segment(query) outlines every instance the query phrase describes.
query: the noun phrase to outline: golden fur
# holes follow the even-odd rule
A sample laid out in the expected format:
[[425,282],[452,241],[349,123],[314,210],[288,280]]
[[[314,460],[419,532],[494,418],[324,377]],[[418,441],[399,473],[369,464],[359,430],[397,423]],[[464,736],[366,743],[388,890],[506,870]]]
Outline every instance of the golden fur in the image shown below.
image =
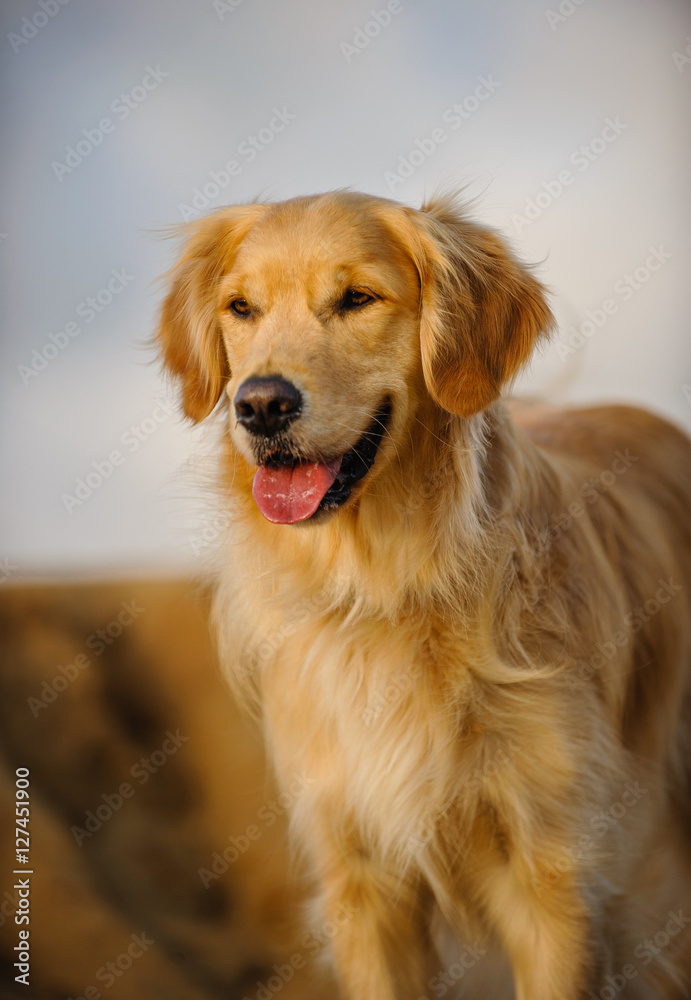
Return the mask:
[[[216,617],[226,671],[237,691],[259,700],[279,782],[301,774],[307,787],[293,808],[293,831],[316,872],[323,914],[351,914],[333,938],[333,958],[345,1000],[388,1000],[453,995],[491,1000],[578,1000],[626,987],[626,997],[684,998],[691,962],[684,906],[691,917],[691,866],[689,809],[691,621],[691,444],[679,431],[652,415],[623,406],[561,411],[519,407],[513,418],[499,394],[553,323],[541,286],[496,234],[470,221],[452,199],[435,199],[417,211],[360,193],[334,193],[273,204],[229,207],[191,225],[162,313],[158,339],[166,367],[181,383],[182,407],[191,420],[202,421],[219,404],[229,415],[223,437],[223,486],[233,521],[218,587]],[[373,466],[343,507],[296,526],[272,524],[261,515],[250,493],[259,453],[233,415],[232,400],[244,379],[274,374],[293,380],[305,398],[303,414],[289,426],[294,455],[324,462],[354,446],[386,394],[393,410]],[[341,315],[332,303],[352,286],[375,294],[368,306]],[[251,314],[238,318],[227,305],[241,295]]]

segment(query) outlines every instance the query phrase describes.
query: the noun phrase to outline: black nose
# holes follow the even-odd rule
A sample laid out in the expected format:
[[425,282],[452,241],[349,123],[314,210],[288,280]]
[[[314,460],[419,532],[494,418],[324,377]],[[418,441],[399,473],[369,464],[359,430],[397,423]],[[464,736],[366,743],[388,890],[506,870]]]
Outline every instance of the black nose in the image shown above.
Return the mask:
[[292,383],[279,376],[250,377],[239,388],[233,401],[238,421],[251,433],[268,437],[282,429],[300,414],[302,399],[300,392]]

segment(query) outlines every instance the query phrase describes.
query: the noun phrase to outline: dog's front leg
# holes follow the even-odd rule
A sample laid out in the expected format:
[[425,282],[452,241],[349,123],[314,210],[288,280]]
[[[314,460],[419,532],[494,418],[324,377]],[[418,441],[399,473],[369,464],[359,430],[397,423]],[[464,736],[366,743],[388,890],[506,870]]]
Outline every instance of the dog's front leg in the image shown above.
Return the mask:
[[346,854],[333,855],[327,865],[322,866],[322,883],[326,924],[333,933],[331,939],[332,952],[344,1000],[416,1000],[424,992],[429,972],[430,948],[427,921],[430,905],[420,885],[413,880],[402,881],[373,863],[357,848]]
[[586,1000],[602,966],[593,931],[592,920],[572,874],[564,874],[557,884],[542,889],[540,883],[527,882],[508,867],[494,881],[492,907],[495,924],[511,964],[514,977],[516,1000]]

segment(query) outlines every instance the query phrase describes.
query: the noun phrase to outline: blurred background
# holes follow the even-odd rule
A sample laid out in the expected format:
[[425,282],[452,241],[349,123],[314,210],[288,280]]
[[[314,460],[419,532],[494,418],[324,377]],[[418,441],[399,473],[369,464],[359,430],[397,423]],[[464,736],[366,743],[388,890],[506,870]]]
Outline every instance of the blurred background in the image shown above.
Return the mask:
[[[5,100],[0,182],[0,317],[0,997],[30,996],[34,1000],[213,1000],[266,1000],[280,990],[287,1000],[333,1000],[335,993],[321,962],[332,930],[301,917],[310,886],[286,850],[286,802],[271,785],[257,733],[243,722],[221,679],[207,627],[208,593],[197,580],[208,570],[223,518],[208,487],[214,470],[215,429],[184,426],[149,346],[163,289],[157,279],[173,264],[175,248],[161,232],[226,204],[352,187],[415,205],[437,189],[462,188],[477,219],[498,227],[549,288],[560,330],[520,380],[516,391],[566,403],[627,400],[647,406],[691,430],[690,219],[691,6],[687,0],[152,0],[4,0],[0,12],[0,83]],[[15,778],[31,774],[31,989],[16,981]]]
[[[348,185],[415,205],[437,187],[464,186],[476,217],[500,228],[550,288],[561,332],[518,387],[562,402],[621,398],[652,407],[689,428],[691,421],[691,359],[689,275],[691,7],[686,0],[386,0],[295,0],[123,0],[117,4],[94,0],[4,0],[0,80],[5,99],[0,240],[2,339],[0,374],[1,573],[14,576],[196,570],[205,551],[199,540],[208,516],[188,464],[201,436],[158,405],[171,399],[147,348],[162,293],[156,279],[173,263],[174,246],[158,238],[161,229],[235,201],[284,198]],[[77,504],[67,500],[114,448],[123,453],[123,463]]]

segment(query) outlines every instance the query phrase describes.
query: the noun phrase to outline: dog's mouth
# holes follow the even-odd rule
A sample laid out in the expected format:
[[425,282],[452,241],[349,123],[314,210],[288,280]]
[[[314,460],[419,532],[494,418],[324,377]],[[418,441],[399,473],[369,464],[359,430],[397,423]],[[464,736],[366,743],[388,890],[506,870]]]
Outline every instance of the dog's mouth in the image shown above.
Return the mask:
[[336,510],[350,498],[354,486],[364,478],[373,466],[381,441],[391,416],[391,402],[387,398],[381,405],[365,431],[353,447],[341,455],[325,462],[305,461],[282,451],[269,456],[259,468],[254,479],[252,491],[255,502],[263,516],[273,523],[292,524],[310,519],[320,511]]

